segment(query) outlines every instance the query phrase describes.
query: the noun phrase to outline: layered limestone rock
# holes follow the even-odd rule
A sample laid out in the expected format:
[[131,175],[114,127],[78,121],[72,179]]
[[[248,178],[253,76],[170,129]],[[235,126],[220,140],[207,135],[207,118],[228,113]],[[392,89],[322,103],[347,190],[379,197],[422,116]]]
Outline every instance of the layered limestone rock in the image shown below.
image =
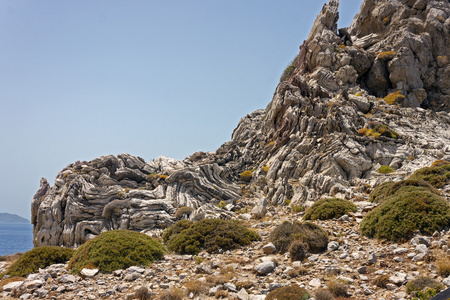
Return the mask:
[[42,178],[40,187],[32,201],[32,222],[34,226],[34,246],[52,245],[77,246],[104,231],[116,229],[127,229],[141,231],[163,229],[175,221],[174,215],[178,207],[187,206],[192,207],[197,213],[216,214],[218,209],[213,205],[221,201],[233,204],[240,196],[240,187],[226,179],[226,169],[215,164],[207,164],[199,166],[192,166],[185,162],[162,157],[147,163],[141,158],[125,154],[116,156],[111,155],[101,157],[88,162],[77,162],[69,165],[57,174],[54,186],[50,188],[46,180]]
[[[300,47],[293,72],[279,84],[270,103],[265,110],[258,110],[244,117],[233,132],[231,140],[212,153],[196,153],[182,161],[161,157],[148,163],[132,155],[107,156],[88,162],[79,162],[69,165],[58,174],[53,188],[44,179],[32,202],[32,217],[35,245],[78,245],[103,231],[121,228],[143,231],[157,230],[171,225],[175,220],[175,211],[181,207],[191,207],[195,212],[186,215],[193,219],[204,217],[238,217],[230,211],[251,212],[251,206],[262,203],[282,205],[286,203],[307,206],[322,197],[335,196],[348,199],[365,200],[369,190],[386,179],[397,180],[403,179],[417,169],[429,165],[437,159],[450,160],[450,104],[449,25],[450,5],[448,1],[414,1],[366,0],[349,28],[337,29],[339,0],[331,0],[320,12],[308,37]],[[380,165],[388,165],[396,171],[388,175],[377,173]]]

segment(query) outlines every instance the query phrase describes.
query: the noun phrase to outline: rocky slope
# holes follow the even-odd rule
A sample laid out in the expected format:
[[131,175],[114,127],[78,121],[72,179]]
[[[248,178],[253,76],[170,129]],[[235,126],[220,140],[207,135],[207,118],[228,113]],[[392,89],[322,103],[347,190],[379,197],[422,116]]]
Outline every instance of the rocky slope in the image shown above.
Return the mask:
[[[438,159],[450,160],[450,68],[449,61],[450,3],[446,0],[415,1],[365,0],[350,27],[337,30],[338,0],[330,0],[319,14],[308,37],[302,44],[293,69],[278,86],[272,100],[265,110],[258,110],[244,117],[233,132],[231,140],[212,153],[196,153],[182,161],[161,157],[148,163],[142,159],[127,154],[105,156],[89,162],[75,162],[59,172],[52,188],[44,178],[32,202],[32,222],[34,226],[34,246],[53,245],[76,246],[106,230],[121,228],[156,233],[175,222],[175,211],[185,206],[195,209],[190,218],[216,217],[249,219],[251,215],[239,214],[260,203],[301,205],[308,206],[319,198],[332,195],[356,201],[366,200],[368,190],[387,179],[399,180]],[[391,166],[396,171],[388,175],[377,173],[381,165]],[[245,171],[251,171],[250,176],[240,176]]]

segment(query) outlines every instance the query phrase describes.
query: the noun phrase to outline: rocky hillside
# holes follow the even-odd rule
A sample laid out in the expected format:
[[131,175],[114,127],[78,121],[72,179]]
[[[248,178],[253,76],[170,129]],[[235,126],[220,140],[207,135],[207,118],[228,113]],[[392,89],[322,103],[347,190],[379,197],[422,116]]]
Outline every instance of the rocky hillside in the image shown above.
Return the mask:
[[[405,178],[414,171],[439,159],[450,160],[450,17],[450,3],[446,0],[406,0],[402,1],[380,0],[365,0],[349,28],[337,29],[339,0],[330,0],[319,14],[308,37],[302,44],[293,65],[285,71],[271,101],[265,110],[258,110],[244,117],[233,132],[231,140],[212,153],[196,153],[182,161],[161,157],[150,162],[127,154],[106,156],[87,162],[75,162],[59,172],[52,188],[44,178],[32,202],[32,222],[34,226],[34,246],[51,245],[77,246],[104,231],[121,228],[156,234],[176,221],[176,211],[183,208],[193,220],[208,217],[250,219],[252,208],[254,216],[260,216],[266,204],[308,207],[320,198],[333,196],[359,202],[366,200],[371,189],[387,180],[397,181]],[[381,166],[389,166],[394,172],[387,174],[378,172]],[[448,184],[443,190],[450,191]]]

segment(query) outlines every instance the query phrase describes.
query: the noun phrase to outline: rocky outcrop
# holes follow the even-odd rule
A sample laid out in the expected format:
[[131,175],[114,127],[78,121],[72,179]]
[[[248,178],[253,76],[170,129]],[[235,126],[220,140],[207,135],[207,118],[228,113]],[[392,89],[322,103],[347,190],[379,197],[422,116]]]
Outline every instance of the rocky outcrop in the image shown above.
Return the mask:
[[34,246],[52,245],[77,246],[104,231],[116,229],[127,229],[141,231],[164,229],[175,221],[174,215],[178,207],[187,206],[194,208],[198,213],[215,215],[219,209],[214,205],[221,201],[233,203],[240,197],[240,188],[226,179],[226,169],[215,164],[207,164],[199,166],[191,166],[187,163],[162,157],[147,163],[141,158],[125,154],[116,156],[104,156],[89,162],[77,162],[69,165],[57,174],[54,186],[50,188],[46,180],[41,179],[41,186],[32,201],[32,222],[34,226]]
[[[186,206],[196,210],[189,218],[215,217],[232,218],[242,216],[233,212],[248,212],[264,198],[269,204],[307,206],[321,197],[335,196],[348,199],[366,199],[368,190],[384,180],[401,180],[415,170],[428,165],[438,159],[450,160],[449,31],[450,4],[447,0],[414,1],[366,0],[349,28],[337,29],[339,0],[331,0],[320,12],[307,39],[303,42],[294,63],[295,69],[277,87],[272,100],[265,110],[258,110],[242,118],[229,141],[212,153],[197,152],[182,161],[161,157],[146,164],[143,159],[126,154],[102,157],[89,162],[79,162],[69,165],[58,174],[54,186],[50,188],[44,179],[32,202],[32,217],[35,245],[78,245],[103,231],[120,228],[144,231],[154,231],[166,227],[175,221],[175,210]],[[396,171],[388,175],[376,172],[381,165],[388,165]],[[247,170],[245,181],[240,175]],[[263,211],[253,216],[260,217]]]

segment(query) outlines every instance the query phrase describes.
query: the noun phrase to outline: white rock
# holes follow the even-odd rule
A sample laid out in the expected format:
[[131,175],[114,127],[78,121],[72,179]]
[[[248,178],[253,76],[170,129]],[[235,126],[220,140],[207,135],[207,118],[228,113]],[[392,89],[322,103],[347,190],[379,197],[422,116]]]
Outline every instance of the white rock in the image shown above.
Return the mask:
[[450,287],[450,276],[449,276],[443,280],[442,283],[449,287]]
[[419,254],[420,253],[428,254],[428,250],[427,246],[423,244],[418,244],[420,245],[416,245],[416,250]]
[[262,251],[263,250],[265,254],[271,254],[275,252],[276,252],[276,246],[272,243],[271,242],[262,247]]
[[339,248],[339,244],[335,241],[331,241],[333,242],[328,243],[327,250],[330,251],[334,251],[338,249]]
[[321,285],[321,283],[320,279],[316,278],[308,282],[309,286],[310,286],[314,288],[319,288]]
[[265,275],[271,272],[276,268],[276,264],[272,261],[265,261],[267,262],[263,262],[255,266],[254,269],[259,275]]
[[58,282],[63,283],[75,283],[77,280],[75,276],[70,274],[66,275],[64,275],[58,278]]
[[23,285],[24,281],[13,281],[15,282],[11,282],[3,286],[3,290],[6,292],[9,292],[13,290],[14,289],[18,288]]
[[98,274],[99,273],[99,269],[91,269],[83,268],[80,273],[82,277],[83,276],[89,278],[91,278]]
[[402,253],[406,253],[410,250],[406,248],[397,248],[393,250],[393,254],[395,255],[404,254]]
[[248,294],[244,288],[242,288],[237,294],[237,298],[240,300],[247,300],[249,299],[249,295]]

